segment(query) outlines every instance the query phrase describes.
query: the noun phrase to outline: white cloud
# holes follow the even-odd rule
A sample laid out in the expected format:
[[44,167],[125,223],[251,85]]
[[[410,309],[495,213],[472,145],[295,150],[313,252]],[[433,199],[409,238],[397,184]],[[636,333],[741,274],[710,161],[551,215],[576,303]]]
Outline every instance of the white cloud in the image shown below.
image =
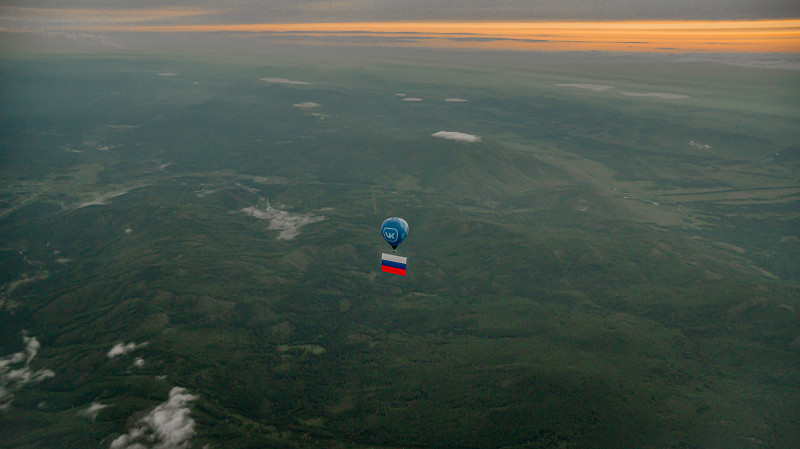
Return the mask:
[[613,86],[593,84],[556,84],[556,86],[563,87],[570,87],[598,91],[602,91],[613,88]]
[[45,271],[39,272],[32,277],[28,277],[27,274],[22,274],[20,279],[11,282],[7,285],[6,289],[6,293],[10,293],[20,286],[28,283],[46,279],[49,278],[49,271]]
[[87,417],[94,421],[100,411],[110,406],[108,405],[97,402],[93,402],[87,409],[78,412],[79,415]]
[[469,100],[458,98],[448,98],[443,101],[447,102],[466,102]]
[[282,78],[261,78],[261,80],[266,82],[273,83],[281,84],[300,85],[307,85],[314,84],[308,82],[293,80]]
[[128,193],[128,190],[121,190],[117,191],[114,191],[101,194],[95,194],[94,198],[88,201],[83,202],[76,206],[76,210],[77,209],[93,205],[105,205],[109,204],[109,200]]
[[681,94],[667,93],[639,93],[623,92],[622,94],[626,96],[641,97],[653,97],[667,99],[681,99],[690,98],[690,96]]
[[33,384],[38,383],[55,376],[55,373],[49,369],[45,369],[34,371],[29,367],[31,363],[37,355],[41,345],[35,337],[30,337],[24,336],[23,340],[25,344],[25,350],[0,359],[0,411],[9,409],[14,397],[14,392],[28,384]]
[[408,98],[404,98],[402,101],[412,102],[416,102],[423,101],[422,99],[413,97],[406,97]]
[[268,205],[266,210],[260,209],[256,207],[248,207],[241,210],[243,212],[253,217],[260,219],[270,220],[270,225],[268,229],[280,231],[277,238],[280,240],[290,240],[296,237],[299,233],[300,227],[324,220],[325,216],[318,216],[310,213],[306,214],[295,214],[274,208]]
[[698,142],[692,141],[691,142],[690,140],[689,145],[700,149],[709,149],[712,147],[711,146],[707,144],[703,144]]
[[128,433],[120,436],[113,440],[110,446],[111,449],[184,449],[189,447],[189,441],[196,433],[195,428],[195,422],[190,416],[189,403],[197,399],[197,395],[188,394],[184,388],[174,386],[169,394],[169,399],[165,402],[160,404],[138,421],[134,427],[129,429]]
[[322,105],[317,103],[311,102],[304,102],[302,103],[298,103],[293,105],[294,107],[304,109],[308,109],[317,108],[321,106]]
[[132,342],[127,344],[119,343],[115,345],[111,348],[107,354],[108,358],[113,358],[120,355],[124,355],[146,346],[149,343],[145,342],[137,345],[136,343]]
[[137,368],[141,368],[144,367],[145,363],[144,359],[142,357],[138,357],[134,360],[133,365],[133,366]]
[[431,135],[434,137],[457,141],[468,142],[481,142],[481,137],[473,135],[459,132],[447,131],[440,131]]
[[91,194],[92,198],[86,201],[84,201],[74,206],[74,209],[79,209],[94,205],[108,205],[110,200],[126,194],[131,191],[143,187],[145,185],[135,186],[125,187],[121,189],[104,193],[99,193],[95,192]]

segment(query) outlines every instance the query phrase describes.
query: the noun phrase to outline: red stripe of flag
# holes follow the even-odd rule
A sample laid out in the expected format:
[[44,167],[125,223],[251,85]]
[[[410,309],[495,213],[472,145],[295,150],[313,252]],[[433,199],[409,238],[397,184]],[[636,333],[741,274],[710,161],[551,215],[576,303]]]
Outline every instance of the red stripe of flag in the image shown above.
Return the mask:
[[403,269],[397,268],[384,265],[381,265],[381,271],[384,272],[405,276],[405,271],[407,270]]

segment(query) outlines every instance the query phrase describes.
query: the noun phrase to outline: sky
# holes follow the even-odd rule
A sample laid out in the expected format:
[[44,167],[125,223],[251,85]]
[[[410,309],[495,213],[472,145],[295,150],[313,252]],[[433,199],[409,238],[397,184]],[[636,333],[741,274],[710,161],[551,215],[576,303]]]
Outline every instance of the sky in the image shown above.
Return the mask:
[[225,23],[255,23],[414,21],[464,21],[611,20],[744,20],[800,17],[800,1],[794,0],[290,0],[25,0],[0,0],[2,6],[72,9],[113,9],[182,8],[208,11],[211,15],[202,19]]
[[234,35],[259,38],[274,43],[310,43],[328,45],[366,45],[555,51],[588,51],[792,53],[800,54],[800,1],[796,0],[291,0],[0,0],[0,41],[23,42],[32,36],[53,41],[88,42],[111,48],[124,48],[139,35]]

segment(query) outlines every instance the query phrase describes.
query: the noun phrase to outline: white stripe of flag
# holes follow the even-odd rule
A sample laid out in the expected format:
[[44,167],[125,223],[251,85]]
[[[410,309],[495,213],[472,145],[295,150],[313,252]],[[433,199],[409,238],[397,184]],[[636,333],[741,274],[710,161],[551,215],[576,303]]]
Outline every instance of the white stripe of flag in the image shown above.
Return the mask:
[[393,262],[398,263],[405,264],[407,263],[407,259],[408,258],[399,256],[383,253],[382,254],[382,260],[390,261]]

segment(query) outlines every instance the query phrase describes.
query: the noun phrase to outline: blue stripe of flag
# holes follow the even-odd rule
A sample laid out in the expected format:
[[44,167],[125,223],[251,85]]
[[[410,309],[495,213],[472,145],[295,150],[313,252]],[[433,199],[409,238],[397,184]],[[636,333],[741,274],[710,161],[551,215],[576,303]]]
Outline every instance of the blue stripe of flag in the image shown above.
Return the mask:
[[382,265],[400,269],[404,269],[406,268],[406,264],[404,263],[400,263],[387,260],[382,260]]

